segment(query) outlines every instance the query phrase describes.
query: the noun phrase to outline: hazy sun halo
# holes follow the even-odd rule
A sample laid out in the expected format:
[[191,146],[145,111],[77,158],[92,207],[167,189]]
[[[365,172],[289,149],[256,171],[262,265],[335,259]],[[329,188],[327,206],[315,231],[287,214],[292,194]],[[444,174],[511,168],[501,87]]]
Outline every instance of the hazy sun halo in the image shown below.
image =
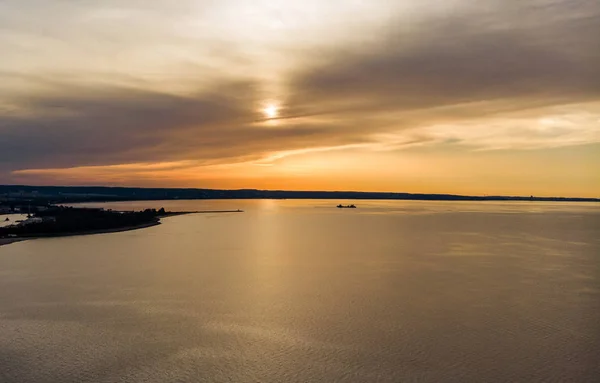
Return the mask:
[[266,117],[270,119],[277,117],[278,112],[278,108],[274,105],[267,105],[269,106],[265,107],[263,111]]

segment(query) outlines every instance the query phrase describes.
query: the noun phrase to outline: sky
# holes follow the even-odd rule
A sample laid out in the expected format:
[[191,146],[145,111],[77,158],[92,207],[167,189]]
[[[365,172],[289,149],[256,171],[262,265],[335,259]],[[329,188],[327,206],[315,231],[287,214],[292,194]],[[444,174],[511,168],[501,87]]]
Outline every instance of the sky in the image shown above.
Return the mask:
[[181,0],[0,0],[0,184],[89,185],[299,190],[344,190],[437,193],[600,197],[600,2],[594,0]]

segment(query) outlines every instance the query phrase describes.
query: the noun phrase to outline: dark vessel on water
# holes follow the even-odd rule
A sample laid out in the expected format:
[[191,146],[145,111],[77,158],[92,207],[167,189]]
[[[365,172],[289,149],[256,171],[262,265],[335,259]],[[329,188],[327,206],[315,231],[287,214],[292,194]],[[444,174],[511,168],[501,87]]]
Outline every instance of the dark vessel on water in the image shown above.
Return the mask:
[[337,204],[337,208],[355,208],[357,207],[353,204],[349,205],[343,205],[339,204],[338,206]]

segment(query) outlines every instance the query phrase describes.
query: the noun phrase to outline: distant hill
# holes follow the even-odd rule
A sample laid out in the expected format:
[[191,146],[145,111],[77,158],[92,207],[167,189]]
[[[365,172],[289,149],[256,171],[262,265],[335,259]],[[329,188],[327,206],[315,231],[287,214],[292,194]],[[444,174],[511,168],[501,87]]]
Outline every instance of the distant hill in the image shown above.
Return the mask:
[[186,188],[148,188],[126,187],[78,186],[37,186],[15,185],[0,185],[0,200],[4,201],[17,200],[29,200],[42,201],[50,203],[115,201],[150,200],[201,199],[344,199],[409,200],[458,201],[553,201],[600,202],[599,198],[544,197],[526,196],[470,196],[446,194],[425,194],[374,192],[337,191],[297,191],[245,189],[241,190],[198,189]]

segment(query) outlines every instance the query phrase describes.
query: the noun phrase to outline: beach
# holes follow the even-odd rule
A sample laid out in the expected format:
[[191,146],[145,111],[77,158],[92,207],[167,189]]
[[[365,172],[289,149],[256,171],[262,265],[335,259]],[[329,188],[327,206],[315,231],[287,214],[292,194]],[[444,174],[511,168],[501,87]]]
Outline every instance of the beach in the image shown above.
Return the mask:
[[0,246],[6,245],[17,242],[23,241],[29,239],[33,239],[31,238],[0,238]]

